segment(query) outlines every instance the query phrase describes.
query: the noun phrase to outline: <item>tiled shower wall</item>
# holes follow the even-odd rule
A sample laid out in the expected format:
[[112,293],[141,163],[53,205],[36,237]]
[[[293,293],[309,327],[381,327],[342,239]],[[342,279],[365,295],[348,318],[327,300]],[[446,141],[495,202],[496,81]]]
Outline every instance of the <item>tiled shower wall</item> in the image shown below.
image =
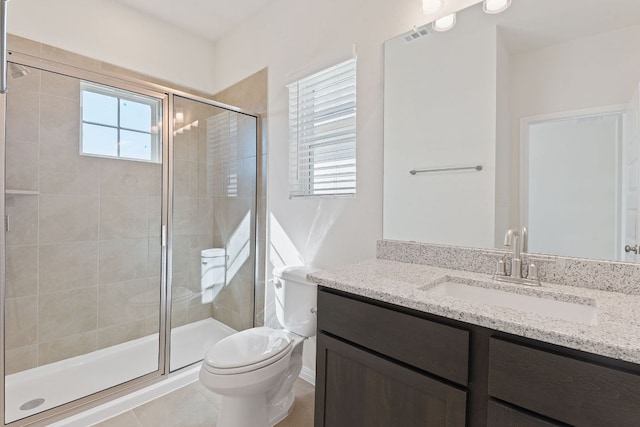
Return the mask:
[[33,69],[27,76],[9,79],[7,122],[6,185],[8,193],[22,192],[28,194],[8,194],[5,202],[10,227],[7,232],[6,359],[6,372],[12,373],[75,356],[158,332],[160,272],[161,165],[157,164],[83,156],[79,155],[80,92],[78,79]]
[[[258,141],[256,154],[257,160],[257,196],[256,200],[257,224],[256,232],[258,241],[256,247],[256,258],[255,303],[254,318],[255,326],[264,326],[266,266],[266,233],[267,192],[266,179],[267,149],[268,86],[268,69],[264,68],[213,96],[218,101],[229,105],[233,105],[260,115],[260,120],[258,124]],[[238,311],[230,304],[232,299],[228,299],[223,296],[214,305],[215,312],[224,316],[228,312]]]
[[[175,304],[172,313],[172,328],[208,317],[212,317],[238,330],[253,327],[253,315],[255,248],[252,242],[255,237],[256,152],[256,120],[252,117],[224,110],[191,100],[176,97],[175,109],[184,113],[184,122],[176,125],[176,129],[198,122],[197,126],[190,126],[174,136],[174,157],[173,292],[192,294],[196,296],[183,304]],[[201,251],[210,248],[226,248],[228,256],[227,284],[212,303],[203,303],[198,295],[200,291]]]

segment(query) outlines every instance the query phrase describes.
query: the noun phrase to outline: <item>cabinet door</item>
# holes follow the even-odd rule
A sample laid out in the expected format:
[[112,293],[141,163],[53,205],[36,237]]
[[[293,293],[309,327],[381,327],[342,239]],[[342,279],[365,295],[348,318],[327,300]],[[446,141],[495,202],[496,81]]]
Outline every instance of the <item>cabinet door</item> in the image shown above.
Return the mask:
[[549,421],[525,413],[493,401],[489,401],[488,408],[487,426],[492,427],[560,427],[562,424]]
[[461,427],[465,425],[466,400],[466,392],[455,387],[445,384],[405,367],[321,333],[318,337],[318,347],[315,427],[399,427],[428,426],[439,427]]

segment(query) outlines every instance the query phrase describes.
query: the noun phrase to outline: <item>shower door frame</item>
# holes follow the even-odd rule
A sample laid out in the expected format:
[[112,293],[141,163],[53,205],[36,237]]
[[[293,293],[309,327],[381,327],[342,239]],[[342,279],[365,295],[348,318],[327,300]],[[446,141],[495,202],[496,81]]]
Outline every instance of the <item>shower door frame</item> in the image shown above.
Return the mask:
[[[174,95],[256,118],[256,146],[260,148],[261,128],[261,116],[253,113],[191,93],[114,72],[95,71],[54,61],[46,58],[23,53],[9,49],[8,61],[13,63],[75,78],[94,82],[150,96],[162,100],[163,111],[162,116],[162,187],[161,252],[161,269],[159,343],[158,369],[147,374],[31,416],[5,424],[5,333],[4,328],[6,279],[5,275],[6,245],[6,227],[4,223],[6,212],[5,178],[7,93],[0,93],[0,188],[4,192],[0,204],[0,216],[4,219],[0,231],[0,381],[0,412],[3,426],[47,425],[146,387],[189,369],[193,364],[171,371],[170,366],[171,338],[171,322],[172,248],[173,240],[172,225],[174,125],[171,114],[174,108]],[[257,192],[254,201],[254,249],[259,245],[258,226],[258,197]],[[255,325],[255,288],[258,272],[257,263],[259,254],[255,251],[256,256],[254,270],[253,324]],[[256,168],[256,186],[261,178]]]

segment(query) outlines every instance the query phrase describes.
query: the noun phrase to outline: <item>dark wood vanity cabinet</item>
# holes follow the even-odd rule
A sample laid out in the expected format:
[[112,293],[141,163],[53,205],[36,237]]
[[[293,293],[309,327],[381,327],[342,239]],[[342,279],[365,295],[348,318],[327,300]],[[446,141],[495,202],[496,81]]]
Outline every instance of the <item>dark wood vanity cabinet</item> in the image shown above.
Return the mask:
[[318,317],[315,426],[337,427],[488,426],[492,427],[607,426],[640,426],[640,366],[547,344],[321,287],[318,294]]

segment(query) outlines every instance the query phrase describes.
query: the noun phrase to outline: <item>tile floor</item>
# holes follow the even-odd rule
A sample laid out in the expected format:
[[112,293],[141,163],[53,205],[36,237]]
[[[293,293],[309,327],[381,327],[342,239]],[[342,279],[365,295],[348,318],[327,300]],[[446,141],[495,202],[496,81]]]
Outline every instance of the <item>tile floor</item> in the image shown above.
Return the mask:
[[[94,426],[98,427],[215,427],[220,398],[197,382],[189,385],[100,423]],[[278,427],[308,427],[313,426],[314,394],[314,387],[299,378],[294,387],[296,396],[293,412],[284,420],[276,425]]]

